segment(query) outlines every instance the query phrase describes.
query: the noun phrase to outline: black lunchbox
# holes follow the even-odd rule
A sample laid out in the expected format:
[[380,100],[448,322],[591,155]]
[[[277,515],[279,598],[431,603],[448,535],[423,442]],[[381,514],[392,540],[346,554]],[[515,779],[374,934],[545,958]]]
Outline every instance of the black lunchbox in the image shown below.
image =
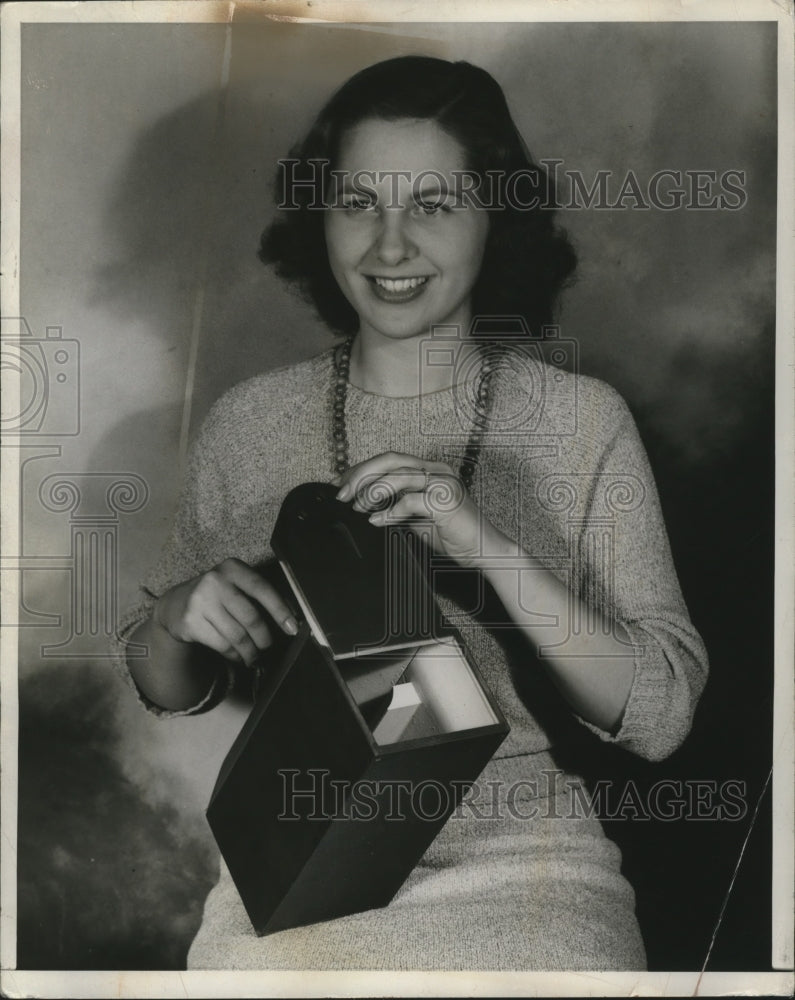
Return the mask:
[[510,730],[482,682],[457,632],[443,621],[429,585],[427,546],[415,532],[401,526],[374,527],[363,514],[335,499],[335,487],[311,482],[293,489],[284,501],[273,532],[272,546],[306,619],[258,695],[250,715],[223,762],[207,811],[208,821],[256,932],[260,935],[387,905]]

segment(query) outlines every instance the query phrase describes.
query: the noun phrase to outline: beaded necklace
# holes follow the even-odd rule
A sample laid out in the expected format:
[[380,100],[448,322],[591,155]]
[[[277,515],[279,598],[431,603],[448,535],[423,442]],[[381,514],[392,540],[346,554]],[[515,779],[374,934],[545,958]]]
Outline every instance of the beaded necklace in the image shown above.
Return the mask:
[[[492,401],[491,380],[495,365],[495,351],[481,351],[481,374],[478,385],[476,402],[473,418],[473,423],[461,462],[459,477],[466,490],[470,492],[475,469],[478,463]],[[354,337],[350,337],[339,347],[334,365],[335,373],[334,380],[332,437],[335,475],[343,475],[349,468],[348,440],[345,419],[345,405],[349,380],[351,351]]]

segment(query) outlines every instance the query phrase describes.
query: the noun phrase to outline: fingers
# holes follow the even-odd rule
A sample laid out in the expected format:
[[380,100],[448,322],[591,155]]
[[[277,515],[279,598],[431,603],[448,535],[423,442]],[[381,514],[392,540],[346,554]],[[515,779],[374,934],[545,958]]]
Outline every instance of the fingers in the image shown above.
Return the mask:
[[216,609],[213,613],[212,620],[206,617],[194,625],[195,640],[212,649],[225,658],[252,666],[260,651],[244,628],[230,615],[222,609]]
[[413,518],[421,518],[427,521],[432,517],[427,495],[423,492],[407,492],[401,497],[387,510],[382,510],[372,513],[369,518],[370,522],[376,525],[395,523]]
[[411,455],[389,452],[370,459],[351,468],[336,480],[339,485],[337,500],[352,501],[354,509],[370,513],[369,521],[377,526],[403,522],[419,535],[428,539],[434,548],[463,565],[473,565],[481,551],[481,519],[477,508],[469,496],[460,478],[447,463],[426,461]]
[[266,615],[271,615],[288,634],[297,634],[297,625],[291,611],[275,589],[246,564],[237,559],[229,559],[195,579],[172,589],[159,600],[155,609],[155,618],[173,637],[181,641],[201,643],[229,659],[252,665],[261,651],[271,646],[272,636]]
[[[297,634],[297,624],[291,610],[275,589],[247,564],[238,559],[227,559],[216,568],[229,582],[264,608],[267,612],[287,634],[293,635]],[[224,602],[230,612],[229,602]],[[245,619],[240,619],[242,624],[246,624]]]
[[343,501],[352,499],[358,495],[367,483],[376,481],[386,474],[400,470],[404,472],[428,470],[428,472],[451,473],[450,467],[444,463],[424,461],[415,456],[394,452],[386,452],[348,469],[339,479],[340,488],[336,498]]
[[353,504],[353,509],[364,512],[389,510],[395,520],[400,513],[434,518],[452,514],[462,506],[466,498],[466,491],[459,478],[449,471],[444,473],[413,469],[399,469],[362,484]]
[[404,491],[422,492],[427,489],[431,477],[456,478],[450,466],[443,462],[431,462],[411,455],[389,452],[374,457],[351,468],[339,478],[340,487],[337,496],[338,501],[354,500],[354,509],[363,511],[381,508],[389,505]]
[[272,644],[272,635],[261,611],[241,591],[235,590],[223,595],[222,611],[226,613],[222,618],[234,624],[233,631],[218,628],[222,633],[228,637],[233,647],[238,642],[244,643],[246,648],[251,644],[255,650],[263,650]]
[[404,468],[379,476],[368,477],[362,481],[352,506],[354,510],[367,511],[386,507],[392,505],[402,492],[421,492],[427,487],[428,473],[422,469]]
[[455,477],[440,478],[431,476],[427,491],[406,492],[398,498],[390,508],[372,513],[368,520],[377,527],[401,523],[427,542],[437,551],[465,566],[472,565],[482,552],[482,527],[480,515],[474,504],[468,500],[464,487]]

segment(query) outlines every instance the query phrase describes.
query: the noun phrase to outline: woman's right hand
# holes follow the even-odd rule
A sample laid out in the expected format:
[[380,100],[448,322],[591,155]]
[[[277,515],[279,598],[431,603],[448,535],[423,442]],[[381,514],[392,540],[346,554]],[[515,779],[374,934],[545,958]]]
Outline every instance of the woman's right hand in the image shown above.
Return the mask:
[[230,660],[251,666],[262,651],[272,644],[270,621],[275,621],[289,636],[297,633],[297,624],[290,609],[273,586],[265,580],[250,566],[239,559],[229,558],[208,571],[165,592],[155,604],[153,621],[179,642],[202,644]]

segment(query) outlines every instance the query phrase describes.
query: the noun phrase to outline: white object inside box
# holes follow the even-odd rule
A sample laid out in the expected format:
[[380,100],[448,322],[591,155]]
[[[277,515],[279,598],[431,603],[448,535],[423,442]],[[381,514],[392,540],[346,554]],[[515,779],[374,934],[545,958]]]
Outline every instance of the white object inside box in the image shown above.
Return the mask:
[[[379,746],[464,731],[494,724],[498,721],[458,642],[451,637],[431,642],[423,639],[396,647],[387,645],[333,655],[349,690],[359,708],[393,692],[388,708],[373,729],[373,737]],[[331,646],[288,564],[282,561],[281,565],[316,641],[331,652]]]
[[383,745],[472,729],[494,724],[498,721],[480,684],[469,665],[458,643],[453,640],[423,645],[415,651],[399,683],[395,685],[389,707],[373,733],[376,743]]

